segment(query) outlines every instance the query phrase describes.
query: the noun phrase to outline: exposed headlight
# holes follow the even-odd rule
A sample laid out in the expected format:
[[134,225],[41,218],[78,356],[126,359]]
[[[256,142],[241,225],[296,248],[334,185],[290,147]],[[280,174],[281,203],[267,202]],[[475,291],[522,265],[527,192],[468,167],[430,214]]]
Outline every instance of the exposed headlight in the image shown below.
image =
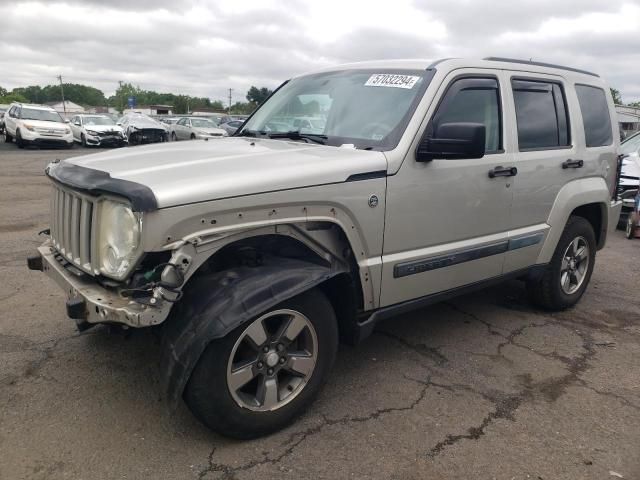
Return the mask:
[[71,129],[67,127],[65,130],[65,134],[69,134],[71,133]]
[[23,124],[23,127],[28,130],[31,131],[35,131],[35,128],[31,125],[27,124]]
[[86,130],[86,133],[93,136],[98,136],[98,133],[95,131],[90,130]]
[[141,226],[141,217],[132,211],[130,207],[122,203],[107,200],[100,203],[99,221],[98,249],[101,274],[120,279],[126,275],[135,261],[140,240]]

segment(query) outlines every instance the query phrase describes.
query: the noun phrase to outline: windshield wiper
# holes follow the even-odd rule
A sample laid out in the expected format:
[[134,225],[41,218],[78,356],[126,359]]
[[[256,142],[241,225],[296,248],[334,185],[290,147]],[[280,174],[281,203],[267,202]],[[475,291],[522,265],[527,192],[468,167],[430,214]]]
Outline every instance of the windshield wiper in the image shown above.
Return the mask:
[[271,133],[267,133],[268,138],[272,139],[283,138],[295,140],[309,140],[323,145],[326,144],[327,136],[320,134],[302,133],[298,130],[299,131],[277,132]]

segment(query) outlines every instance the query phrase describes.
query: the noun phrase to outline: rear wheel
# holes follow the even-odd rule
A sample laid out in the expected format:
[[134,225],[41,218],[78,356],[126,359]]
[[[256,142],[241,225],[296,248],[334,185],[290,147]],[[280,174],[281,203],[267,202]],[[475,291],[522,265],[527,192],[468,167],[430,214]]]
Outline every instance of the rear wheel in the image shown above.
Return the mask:
[[594,231],[590,223],[582,217],[572,216],[567,223],[551,260],[540,279],[528,282],[527,287],[532,303],[549,310],[561,310],[571,307],[577,303],[586,289],[592,273],[595,261],[596,243]]
[[331,304],[320,290],[315,289],[284,302],[255,319],[243,324],[225,337],[211,342],[198,362],[185,389],[185,399],[190,409],[204,424],[221,434],[236,438],[255,438],[283,428],[306,409],[319,391],[335,358],[338,340],[337,322]]

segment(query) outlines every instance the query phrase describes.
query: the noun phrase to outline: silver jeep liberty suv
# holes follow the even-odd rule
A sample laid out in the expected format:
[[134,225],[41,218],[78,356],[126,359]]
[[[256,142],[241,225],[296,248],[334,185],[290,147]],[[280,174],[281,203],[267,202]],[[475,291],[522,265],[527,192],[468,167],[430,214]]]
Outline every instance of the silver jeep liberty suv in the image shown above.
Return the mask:
[[137,328],[163,325],[162,376],[170,404],[184,400],[201,422],[226,435],[247,439],[280,429],[302,412],[316,396],[335,358],[339,339],[356,344],[368,335],[379,320],[508,278],[523,279],[535,304],[552,311],[573,306],[587,290],[597,253],[618,218],[620,205],[615,196],[618,166],[615,110],[608,88],[598,75],[569,67],[490,57],[484,60],[398,61],[367,62],[331,68],[287,80],[230,138],[152,145],[77,157],[49,165],[45,171],[52,182],[51,225],[48,239],[29,260],[29,267],[51,276],[68,294],[67,312],[81,330],[100,323]]

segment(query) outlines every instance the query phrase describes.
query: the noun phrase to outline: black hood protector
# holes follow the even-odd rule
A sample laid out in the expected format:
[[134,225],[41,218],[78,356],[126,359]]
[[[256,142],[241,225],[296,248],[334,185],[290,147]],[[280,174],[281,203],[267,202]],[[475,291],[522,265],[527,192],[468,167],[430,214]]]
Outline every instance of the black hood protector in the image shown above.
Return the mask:
[[46,175],[54,181],[83,192],[94,195],[105,194],[112,194],[126,197],[131,203],[132,209],[137,212],[146,212],[159,209],[157,200],[152,190],[147,186],[134,182],[110,177],[109,173],[61,161],[50,165],[45,170]]

